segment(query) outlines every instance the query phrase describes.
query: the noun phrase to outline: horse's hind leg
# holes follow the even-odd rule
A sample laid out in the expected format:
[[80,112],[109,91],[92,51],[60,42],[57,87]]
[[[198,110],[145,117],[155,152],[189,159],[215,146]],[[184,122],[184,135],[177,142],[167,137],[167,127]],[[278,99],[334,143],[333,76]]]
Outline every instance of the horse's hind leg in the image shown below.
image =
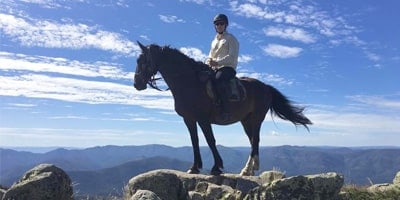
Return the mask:
[[240,174],[246,176],[250,176],[254,175],[254,171],[259,169],[259,137],[261,126],[263,119],[261,120],[255,120],[254,117],[249,116],[249,117],[242,121],[241,122],[245,131],[247,136],[248,136],[251,146],[252,149],[248,160],[245,165]]

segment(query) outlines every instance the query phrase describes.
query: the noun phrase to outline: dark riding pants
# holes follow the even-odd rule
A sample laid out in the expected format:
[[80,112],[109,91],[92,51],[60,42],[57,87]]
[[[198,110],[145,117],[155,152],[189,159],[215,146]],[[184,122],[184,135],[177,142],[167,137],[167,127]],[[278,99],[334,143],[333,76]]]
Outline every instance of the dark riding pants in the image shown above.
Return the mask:
[[229,96],[230,95],[228,91],[229,87],[229,81],[236,76],[236,71],[231,67],[226,67],[228,66],[224,67],[223,67],[217,70],[215,74],[215,85],[216,83],[219,99],[220,99],[223,112],[229,112],[230,110],[228,106]]

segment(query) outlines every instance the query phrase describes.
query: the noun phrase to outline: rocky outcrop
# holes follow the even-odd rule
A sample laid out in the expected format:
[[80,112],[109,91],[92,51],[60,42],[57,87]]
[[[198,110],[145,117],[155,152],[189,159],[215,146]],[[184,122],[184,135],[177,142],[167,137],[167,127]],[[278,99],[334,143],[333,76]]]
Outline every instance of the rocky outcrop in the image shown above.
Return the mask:
[[32,169],[25,173],[22,178],[11,186],[11,188],[7,190],[3,196],[3,200],[23,199],[36,200],[48,199],[69,200],[73,200],[73,190],[71,185],[71,181],[68,175],[61,169],[53,165],[49,164],[40,164]]
[[343,183],[343,177],[335,173],[330,173],[305,176],[297,176],[285,178],[283,173],[274,171],[265,172],[258,176],[241,176],[233,174],[223,174],[220,176],[212,176],[200,174],[196,175],[173,170],[155,170],[133,177],[129,182],[125,189],[125,199],[133,199],[138,193],[144,190],[151,191],[157,196],[153,199],[173,200],[180,199],[200,200],[215,199],[225,199],[229,200],[242,199],[329,199],[338,199],[338,195]]
[[398,185],[400,185],[400,171],[398,172],[397,173],[394,179],[393,180],[393,184]]
[[287,178],[280,179],[253,189],[246,197],[245,199],[277,199],[281,200],[288,199],[322,199],[326,200],[333,199],[331,200],[339,199],[339,194],[344,181],[343,177],[335,173],[326,173],[324,174],[311,175],[303,176],[295,176]]
[[368,191],[371,192],[379,192],[394,191],[392,190],[400,192],[400,170],[395,176],[393,180],[393,183],[387,183],[375,184],[369,187],[368,186]]

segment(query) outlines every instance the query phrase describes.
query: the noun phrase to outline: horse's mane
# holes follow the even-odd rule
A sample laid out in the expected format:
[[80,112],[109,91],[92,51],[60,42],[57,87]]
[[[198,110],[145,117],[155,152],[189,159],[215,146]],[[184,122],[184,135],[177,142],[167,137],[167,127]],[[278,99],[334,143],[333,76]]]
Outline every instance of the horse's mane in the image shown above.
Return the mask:
[[188,66],[195,67],[194,69],[197,71],[210,70],[210,68],[205,63],[198,61],[197,61],[181,52],[181,51],[175,48],[173,48],[168,45],[161,47],[159,46],[163,53],[167,54],[171,57],[175,59],[179,59],[183,62],[187,63]]

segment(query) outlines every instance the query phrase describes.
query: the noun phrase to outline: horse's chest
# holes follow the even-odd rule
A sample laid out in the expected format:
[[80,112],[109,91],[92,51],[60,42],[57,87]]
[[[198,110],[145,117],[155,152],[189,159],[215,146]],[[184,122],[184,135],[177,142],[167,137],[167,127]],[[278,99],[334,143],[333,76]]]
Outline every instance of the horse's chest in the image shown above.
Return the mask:
[[195,98],[194,99],[193,94],[191,98],[176,98],[175,101],[175,110],[179,115],[183,116],[192,115],[193,113],[197,113],[204,112],[207,110],[205,105],[197,98]]

